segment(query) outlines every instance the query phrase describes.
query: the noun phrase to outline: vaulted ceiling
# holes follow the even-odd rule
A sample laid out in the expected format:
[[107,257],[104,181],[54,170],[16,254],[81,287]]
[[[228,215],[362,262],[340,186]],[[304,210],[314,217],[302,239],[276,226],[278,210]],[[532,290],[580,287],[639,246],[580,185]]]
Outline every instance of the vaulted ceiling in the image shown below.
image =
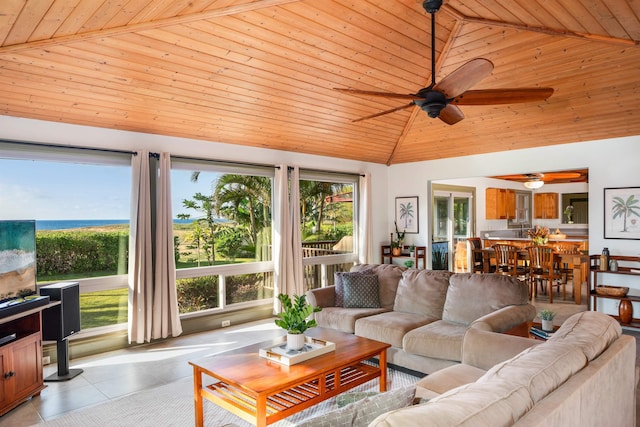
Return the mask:
[[552,87],[556,91],[547,101],[489,106],[461,106],[465,119],[451,126],[430,117],[416,106],[355,123],[355,119],[406,104],[406,100],[341,93],[334,87],[413,94],[431,83],[431,20],[419,0],[1,0],[0,5],[0,114],[315,154],[387,164],[393,164],[640,134],[640,1],[617,0],[448,0],[436,15],[436,81],[475,57],[493,61],[494,71],[472,88]]

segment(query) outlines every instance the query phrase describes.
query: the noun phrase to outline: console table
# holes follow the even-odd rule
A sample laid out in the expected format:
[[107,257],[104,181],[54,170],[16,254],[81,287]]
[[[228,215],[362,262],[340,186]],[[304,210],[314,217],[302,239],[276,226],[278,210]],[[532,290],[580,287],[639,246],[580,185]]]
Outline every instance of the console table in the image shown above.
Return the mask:
[[392,264],[394,258],[401,259],[410,260],[414,260],[414,268],[419,268],[426,269],[426,246],[415,246],[414,256],[411,255],[407,247],[402,248],[401,255],[393,255],[392,249],[390,245],[381,245],[381,263],[387,263]]

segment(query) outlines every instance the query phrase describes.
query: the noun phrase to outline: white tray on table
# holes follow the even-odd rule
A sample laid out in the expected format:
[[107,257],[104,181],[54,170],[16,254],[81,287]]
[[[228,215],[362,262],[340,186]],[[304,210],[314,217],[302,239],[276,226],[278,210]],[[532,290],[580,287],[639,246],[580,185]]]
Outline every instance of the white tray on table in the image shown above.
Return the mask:
[[293,365],[304,361],[330,352],[335,350],[335,343],[307,336],[305,339],[305,345],[302,350],[288,350],[286,347],[286,341],[277,345],[265,348],[259,350],[259,356],[286,365]]

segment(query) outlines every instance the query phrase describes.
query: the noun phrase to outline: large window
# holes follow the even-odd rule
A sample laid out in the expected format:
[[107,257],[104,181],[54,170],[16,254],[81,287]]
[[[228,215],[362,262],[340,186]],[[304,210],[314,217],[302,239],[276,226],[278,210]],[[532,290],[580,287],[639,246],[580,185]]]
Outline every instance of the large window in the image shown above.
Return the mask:
[[310,289],[332,285],[334,278],[334,272],[348,270],[354,262],[356,251],[355,246],[356,238],[358,187],[358,177],[354,175],[333,174],[301,171],[299,184],[300,190],[300,224],[304,262],[305,268],[304,272],[305,288]]
[[223,308],[227,305],[257,301],[273,297],[272,234],[272,204],[273,168],[232,165],[213,162],[173,159],[172,164],[172,198],[175,221],[174,226],[175,255],[178,281],[178,299],[181,313]]
[[128,248],[131,176],[130,165],[131,154],[125,153],[111,153],[99,154],[81,150],[34,147],[32,152],[18,151],[15,144],[0,144],[0,219],[36,219],[36,231],[37,282],[39,286],[62,281],[80,281],[81,328],[85,329],[127,322],[127,255]]

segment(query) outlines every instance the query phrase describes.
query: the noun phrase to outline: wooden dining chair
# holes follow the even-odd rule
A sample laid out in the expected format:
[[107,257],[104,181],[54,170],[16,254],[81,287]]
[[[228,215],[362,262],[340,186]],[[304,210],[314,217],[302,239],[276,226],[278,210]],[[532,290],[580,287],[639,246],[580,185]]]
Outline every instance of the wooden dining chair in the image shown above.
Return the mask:
[[469,250],[471,254],[471,272],[476,273],[484,273],[484,263],[482,251],[482,243],[480,238],[476,237],[471,237],[466,239],[469,245]]
[[562,298],[565,299],[566,295],[566,283],[562,282],[560,273],[558,269],[554,248],[547,246],[529,246],[527,249],[529,256],[529,275],[530,289],[532,301],[534,302],[538,283],[542,286],[548,285],[549,302],[553,304],[553,287],[562,287]]
[[496,257],[496,273],[505,275],[509,275],[524,279],[526,278],[527,272],[524,266],[520,262],[519,249],[516,245],[502,244],[496,244],[492,246],[495,251]]

